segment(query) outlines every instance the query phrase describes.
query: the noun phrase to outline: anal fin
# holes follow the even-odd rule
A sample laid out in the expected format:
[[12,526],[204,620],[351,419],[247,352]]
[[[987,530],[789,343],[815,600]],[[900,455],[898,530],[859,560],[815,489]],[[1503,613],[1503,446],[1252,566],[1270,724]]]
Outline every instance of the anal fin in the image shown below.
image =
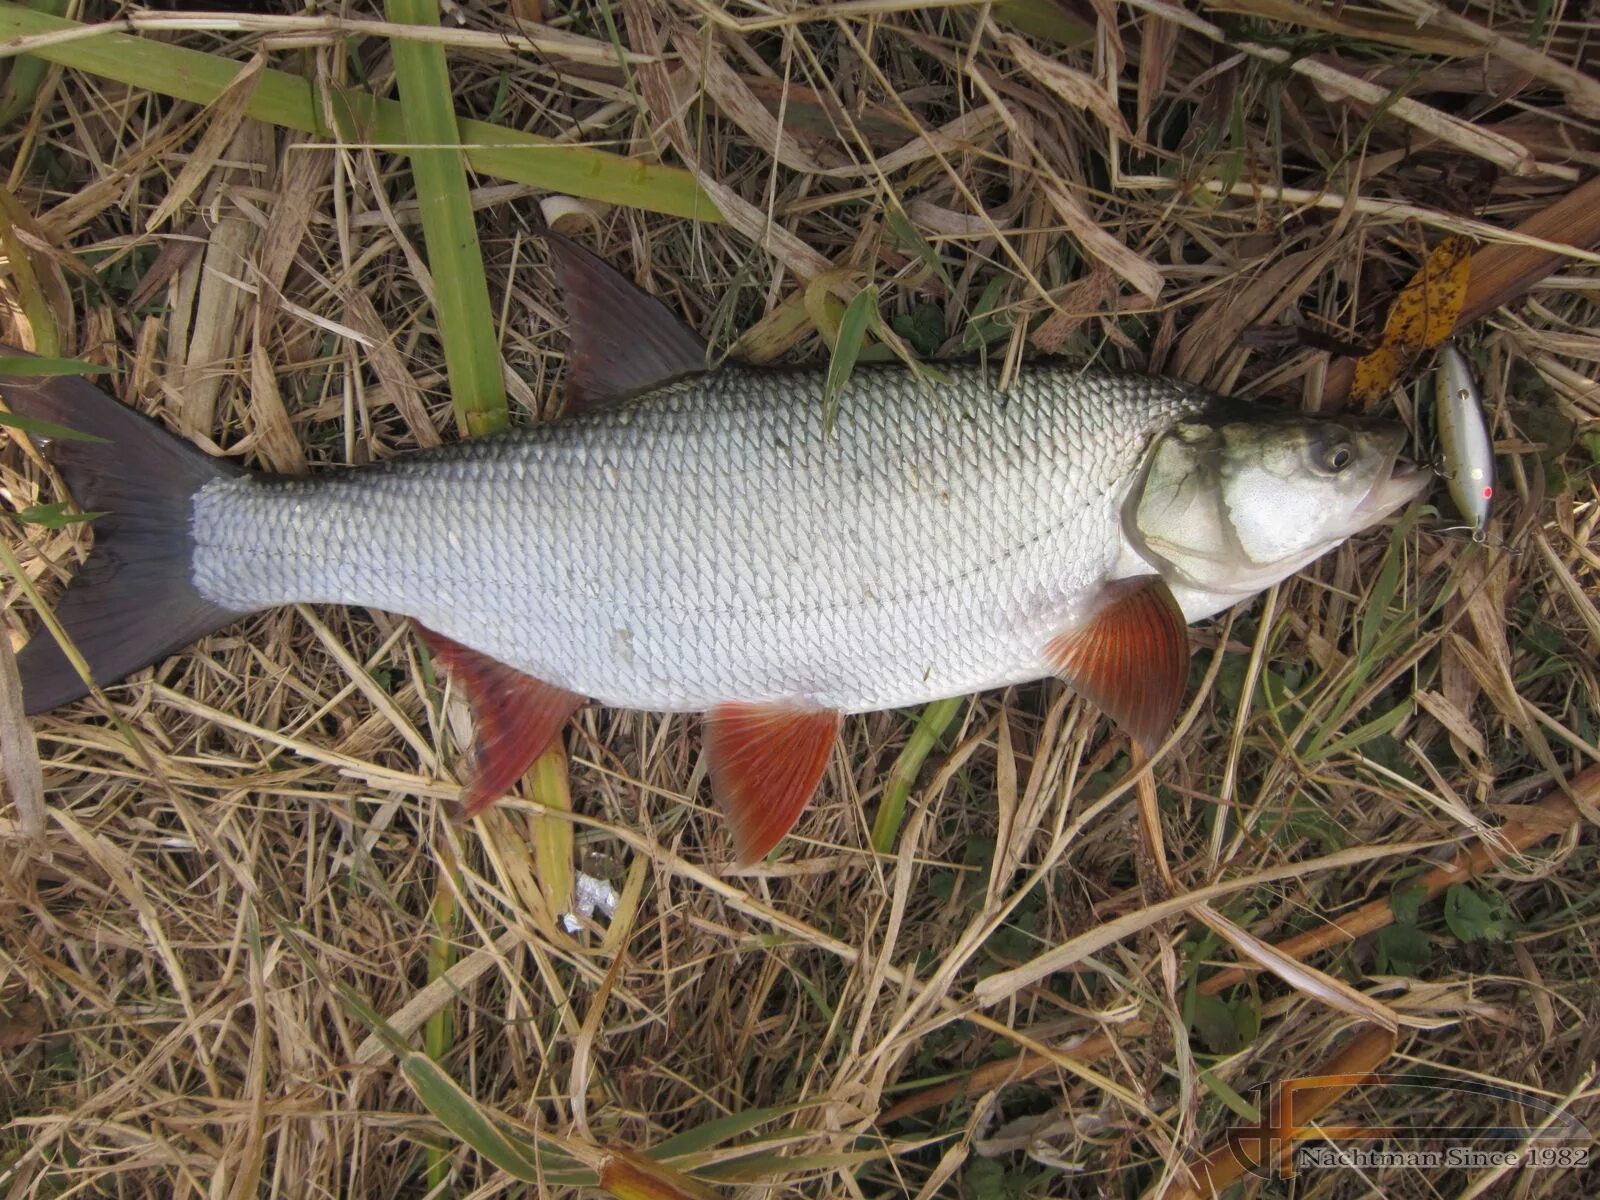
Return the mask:
[[1089,622],[1052,640],[1045,649],[1048,660],[1075,691],[1107,713],[1148,753],[1153,752],[1171,728],[1180,707],[1187,682],[1189,650],[1187,627],[1181,609],[1168,586],[1158,575],[1148,575],[1108,584],[1105,602]]
[[429,651],[466,693],[475,729],[473,773],[461,798],[463,818],[476,817],[512,788],[557,736],[572,713],[586,702],[583,697],[535,678],[412,622]]
[[765,856],[789,831],[813,795],[829,761],[842,720],[836,711],[777,704],[724,704],[707,715],[706,746],[714,795],[730,821],[740,862],[750,864]]

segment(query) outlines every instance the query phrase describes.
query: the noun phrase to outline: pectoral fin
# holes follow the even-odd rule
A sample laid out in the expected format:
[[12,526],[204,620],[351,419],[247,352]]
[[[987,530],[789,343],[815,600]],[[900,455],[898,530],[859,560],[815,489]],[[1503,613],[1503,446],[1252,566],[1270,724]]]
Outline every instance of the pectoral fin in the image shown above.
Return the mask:
[[568,361],[567,412],[644,392],[676,378],[707,370],[705,341],[656,297],[643,291],[614,268],[563,235],[547,230],[544,235],[568,313],[571,347]]
[[1153,751],[1170,730],[1181,705],[1187,680],[1189,649],[1186,621],[1174,596],[1160,576],[1151,575],[1109,583],[1105,603],[1087,623],[1050,641],[1046,656],[1072,688],[1112,717],[1147,753]]
[[473,774],[461,798],[463,818],[479,815],[515,785],[541,753],[555,740],[570,715],[585,702],[583,697],[534,678],[414,623],[418,633],[436,660],[447,669],[453,682],[466,692],[475,730]]
[[714,795],[730,820],[740,861],[749,864],[766,855],[788,832],[815,791],[836,742],[841,719],[838,712],[781,705],[728,704],[718,707],[707,715],[706,746]]

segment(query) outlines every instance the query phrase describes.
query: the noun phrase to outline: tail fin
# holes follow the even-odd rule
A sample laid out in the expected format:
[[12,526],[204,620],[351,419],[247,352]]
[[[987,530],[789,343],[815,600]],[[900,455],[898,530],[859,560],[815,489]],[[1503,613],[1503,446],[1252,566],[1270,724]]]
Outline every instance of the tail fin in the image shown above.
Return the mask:
[[[191,584],[191,500],[209,480],[241,472],[238,467],[210,458],[79,377],[28,378],[0,375],[0,398],[13,413],[50,422],[101,440],[40,439],[47,457],[58,468],[77,505],[86,512],[103,512],[93,523],[94,541],[89,559],[56,603],[54,613],[100,685],[110,684],[244,615],[209,603]],[[26,712],[41,713],[83,697],[89,690],[48,629],[40,629],[18,654]],[[0,345],[0,354],[23,356]]]

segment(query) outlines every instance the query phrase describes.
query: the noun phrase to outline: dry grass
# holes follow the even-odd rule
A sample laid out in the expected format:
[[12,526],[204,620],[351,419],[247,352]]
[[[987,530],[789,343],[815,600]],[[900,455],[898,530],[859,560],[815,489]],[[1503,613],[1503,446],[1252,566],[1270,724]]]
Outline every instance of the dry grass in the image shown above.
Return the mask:
[[[771,866],[737,872],[703,790],[695,721],[586,710],[569,741],[576,865],[633,898],[615,924],[564,933],[538,883],[532,806],[511,802],[468,831],[449,828],[441,807],[461,730],[397,621],[376,613],[293,609],[255,618],[111,692],[119,725],[91,703],[35,721],[49,811],[35,831],[21,800],[0,822],[0,985],[4,1195],[423,1196],[433,1155],[438,1196],[518,1194],[523,1185],[443,1130],[361,1013],[363,1002],[416,1044],[428,1016],[450,1014],[442,1066],[481,1105],[581,1146],[645,1147],[770,1107],[759,1158],[710,1150],[678,1163],[738,1195],[1159,1195],[1221,1133],[1253,1086],[1337,1064],[1357,1021],[1398,1024],[1389,1072],[1428,1070],[1530,1088],[1596,1126],[1596,838],[1565,801],[1530,802],[1600,758],[1600,344],[1593,259],[1574,262],[1474,329],[1506,474],[1492,547],[1477,549],[1434,517],[1356,540],[1233,617],[1200,628],[1191,723],[1157,768],[1159,804],[1139,804],[1120,741],[1051,683],[973,698],[931,753],[892,856],[868,851],[870,823],[915,713],[852,718],[822,795]],[[1188,10],[1151,0],[1081,9],[1093,38],[1078,49],[1020,36],[1008,6],[584,4],[452,7],[469,32],[449,47],[458,111],[507,126],[689,166],[729,220],[715,225],[572,202],[545,206],[725,346],[752,327],[760,355],[826,356],[806,313],[875,281],[886,313],[923,321],[917,339],[955,353],[974,327],[1012,367],[1038,348],[1183,376],[1226,391],[1318,409],[1330,357],[1291,331],[1361,341],[1439,229],[1509,229],[1593,174],[1600,157],[1592,31],[1575,7],[1464,4],[1459,18],[1419,25],[1411,0],[1340,9],[1240,0]],[[408,169],[393,152],[311,138],[54,68],[5,133],[8,330],[114,366],[123,398],[253,465],[281,470],[372,461],[455,435]],[[563,314],[530,233],[540,195],[478,178],[478,228],[517,420],[548,416],[562,371]],[[162,35],[232,58],[388,93],[393,69],[381,31],[187,29]],[[1311,1173],[1300,1194],[1573,1195],[1572,1172],[1392,1169]],[[1341,1121],[1509,1124],[1523,1114],[1493,1097],[1370,1087],[1335,1102]],[[70,572],[87,534],[33,525],[12,538],[23,572],[47,594]],[[539,20],[641,53],[626,68],[491,42]],[[1457,850],[1481,852],[1472,892],[1500,921],[1489,939],[1468,895],[1410,904],[1415,879]],[[1303,933],[1317,976],[1248,972],[1236,927],[1274,945]],[[17,508],[57,495],[15,445],[0,478]],[[455,898],[455,968],[428,984],[439,894]],[[1042,979],[1016,968],[1067,943],[1072,961]],[[1375,901],[1354,942],[1315,931]],[[8,575],[7,626],[19,640],[31,608]],[[913,1098],[951,1079],[974,1085],[939,1104]],[[1215,885],[1208,910],[1162,902]],[[180,182],[190,196],[151,222]]]

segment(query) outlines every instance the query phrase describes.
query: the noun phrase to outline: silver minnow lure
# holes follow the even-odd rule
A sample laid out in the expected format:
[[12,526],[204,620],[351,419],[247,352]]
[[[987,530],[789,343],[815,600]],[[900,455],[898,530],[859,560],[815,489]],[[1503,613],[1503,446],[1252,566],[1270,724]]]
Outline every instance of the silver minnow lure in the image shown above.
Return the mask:
[[1494,494],[1494,471],[1493,448],[1476,381],[1467,357],[1453,341],[1441,345],[1439,367],[1435,385],[1436,423],[1440,446],[1442,474],[1457,510],[1472,525],[1474,541],[1484,542]]
[[[472,706],[478,750],[463,809],[475,814],[514,784],[582,702],[705,713],[711,780],[746,860],[765,854],[794,822],[826,769],[843,713],[904,706],[1058,673],[1148,749],[1165,737],[1184,694],[1190,622],[1253,595],[1414,498],[1427,478],[1397,458],[1403,432],[1312,418],[1222,419],[1207,394],[1175,381],[1034,365],[1004,394],[984,367],[952,366],[946,384],[927,388],[899,369],[858,370],[825,429],[821,370],[706,369],[706,346],[659,303],[571,242],[551,234],[550,247],[572,318],[568,417],[516,433],[290,481],[251,474],[202,454],[79,379],[0,381],[13,410],[94,434],[101,442],[53,440],[48,449],[82,508],[101,512],[90,559],[55,609],[98,683],[108,684],[246,613],[296,601],[362,605],[407,615]],[[87,689],[49,634],[36,636],[19,655],[28,710],[42,711],[81,697]]]

